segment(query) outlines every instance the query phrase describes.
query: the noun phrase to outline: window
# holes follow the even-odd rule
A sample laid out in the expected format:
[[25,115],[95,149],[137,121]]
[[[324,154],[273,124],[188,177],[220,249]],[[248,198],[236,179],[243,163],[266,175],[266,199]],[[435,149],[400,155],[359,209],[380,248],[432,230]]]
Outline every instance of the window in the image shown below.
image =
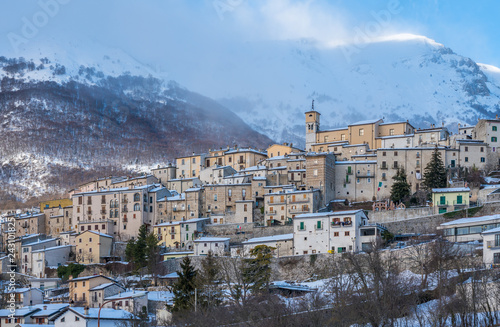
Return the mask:
[[484,147],[480,147],[480,152],[484,152]]
[[466,158],[465,156],[465,162],[468,162],[469,161],[467,156]]
[[440,199],[440,205],[445,205],[446,203],[446,197],[445,196],[441,196]]
[[334,237],[338,237],[339,236],[339,232],[334,232]]
[[92,238],[89,238],[89,243],[92,242]]
[[497,126],[492,126],[492,131],[497,131]]
[[322,229],[322,225],[321,221],[317,221],[316,228],[317,229]]
[[466,147],[468,146],[464,147],[464,152],[468,152],[468,147]]
[[481,157],[480,160],[483,164],[485,161],[485,157]]
[[196,158],[192,158],[192,162],[193,164],[196,163]]
[[350,236],[350,232],[349,231],[345,231],[345,236]]
[[217,194],[214,194],[214,201],[217,201]]
[[398,167],[398,161],[394,161],[394,168],[397,169]]
[[318,171],[319,170],[315,169],[313,171],[313,176],[318,176]]
[[185,159],[182,159],[182,165],[186,164],[185,163]]
[[457,198],[457,204],[462,204],[463,199],[462,195],[458,195]]
[[341,134],[341,139],[342,141],[346,140],[346,138],[345,134]]
[[394,135],[394,129],[390,129],[389,131],[389,135],[392,136]]
[[398,152],[396,151],[394,151],[394,156],[398,156]]
[[359,130],[359,136],[364,136],[364,130],[365,129],[361,128]]
[[304,222],[300,222],[299,229],[300,230],[302,231],[305,230],[305,226]]
[[140,211],[140,204],[136,203],[135,205],[134,203],[134,211]]
[[493,142],[497,142],[497,137],[491,137],[491,141]]

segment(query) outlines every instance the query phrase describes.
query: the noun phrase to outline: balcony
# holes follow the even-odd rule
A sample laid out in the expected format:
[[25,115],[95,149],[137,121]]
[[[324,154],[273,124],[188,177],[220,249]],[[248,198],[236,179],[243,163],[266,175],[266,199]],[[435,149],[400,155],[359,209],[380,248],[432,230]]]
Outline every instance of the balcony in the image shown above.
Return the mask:
[[122,212],[128,212],[128,210],[125,206],[122,210]]
[[281,200],[276,201],[272,201],[272,202],[268,200],[267,203],[270,204],[284,204],[285,202],[285,200],[281,201]]
[[124,223],[128,222],[128,218],[123,218],[122,221]]
[[266,215],[276,215],[276,210],[272,210],[274,211],[266,211]]
[[400,167],[400,166],[396,164],[397,165],[393,165],[392,168],[393,169],[399,169]]
[[309,203],[309,199],[299,199],[293,200],[292,198],[292,200],[288,202],[293,203]]
[[106,204],[106,200],[104,199],[102,199],[101,202],[101,204]]
[[88,210],[87,213],[88,215],[92,215],[92,211],[90,210]]
[[448,201],[441,201],[436,205],[439,207],[445,207],[450,205],[450,202]]
[[331,225],[333,226],[331,227],[337,227],[350,226],[352,225],[352,221],[343,221],[345,222],[337,221],[332,221]]
[[498,243],[494,241],[487,241],[487,248],[492,249],[499,249],[500,247],[500,243]]
[[371,175],[371,173],[365,174],[367,173],[358,173],[360,174],[356,174],[356,178],[371,178],[375,176]]
[[297,214],[308,213],[310,212],[309,208],[301,208],[299,209],[290,209],[289,213],[290,212],[292,214]]
[[129,202],[127,198],[123,198],[122,201],[122,203],[128,203]]
[[383,165],[379,168],[383,170],[387,170],[388,168],[388,166],[387,165]]
[[106,215],[107,213],[107,211],[105,210],[100,210],[100,212],[102,215]]

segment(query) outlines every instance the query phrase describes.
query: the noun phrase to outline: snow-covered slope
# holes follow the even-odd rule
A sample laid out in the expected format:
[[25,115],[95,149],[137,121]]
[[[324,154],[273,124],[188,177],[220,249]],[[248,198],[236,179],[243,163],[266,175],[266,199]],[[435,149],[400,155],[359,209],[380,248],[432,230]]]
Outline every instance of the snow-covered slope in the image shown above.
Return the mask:
[[[386,121],[409,120],[418,127],[427,127],[430,123],[446,125],[455,131],[458,122],[472,124],[480,117],[493,117],[500,112],[500,68],[476,63],[425,37],[412,35],[398,35],[363,44],[331,48],[323,48],[311,40],[291,41],[270,44],[250,45],[238,52],[243,60],[240,66],[228,64],[231,68],[219,71],[215,74],[221,80],[237,75],[243,76],[241,83],[227,84],[227,88],[219,94],[219,101],[239,115],[254,128],[278,141],[285,140],[303,143],[303,136],[305,131],[303,113],[310,108],[311,100],[315,99],[316,109],[322,113],[322,128],[339,127],[360,120],[385,117]],[[213,97],[217,95],[204,91]]]

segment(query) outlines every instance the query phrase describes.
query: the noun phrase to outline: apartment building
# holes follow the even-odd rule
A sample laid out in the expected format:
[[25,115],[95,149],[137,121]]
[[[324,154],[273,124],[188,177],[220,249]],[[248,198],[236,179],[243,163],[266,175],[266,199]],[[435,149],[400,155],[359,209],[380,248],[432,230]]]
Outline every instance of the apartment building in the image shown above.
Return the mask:
[[108,221],[112,222],[112,231],[106,230],[108,234],[120,240],[128,240],[136,237],[140,226],[143,224],[151,225],[156,217],[156,199],[160,199],[170,194],[170,192],[159,184],[136,186],[132,188],[126,187],[96,191],[77,193],[73,195],[73,223],[78,230],[81,231],[80,223],[90,223],[91,231],[97,225],[97,232],[105,232],[100,228],[109,226]]
[[335,199],[335,155],[331,153],[309,153],[305,155],[306,160],[305,164],[306,170],[305,184],[310,188],[317,189],[321,192],[321,201],[320,205],[324,206],[334,199]]
[[158,238],[160,246],[165,247],[169,249],[177,249],[181,248],[181,225],[180,225],[182,221],[171,221],[155,225],[153,228]]
[[381,234],[383,228],[379,225],[372,225],[368,224],[368,219],[363,210],[352,210],[350,211],[344,211],[317,213],[312,213],[296,216],[293,221],[294,227],[294,251],[295,255],[304,254],[353,252],[370,250]]
[[321,200],[320,190],[316,189],[302,190],[288,189],[284,189],[281,191],[264,194],[264,207],[265,221],[268,226],[278,224],[290,224],[296,216],[301,214],[317,212],[320,206]]
[[207,157],[207,154],[195,154],[191,154],[193,155],[176,158],[176,175],[179,178],[193,178],[198,177],[199,179],[200,172],[204,167],[205,158]]
[[46,228],[45,217],[46,219],[45,213],[37,213],[30,212],[18,215],[15,219],[16,231],[16,235],[17,237],[34,234],[46,234],[45,226]]
[[281,144],[274,144],[270,146],[266,149],[267,154],[267,158],[270,158],[282,156],[286,156],[291,153],[299,153],[304,152],[304,150],[294,147],[293,148],[293,143],[285,143]]
[[152,169],[151,171],[153,176],[157,178],[159,184],[166,185],[167,181],[171,180],[176,178],[176,168],[174,164],[168,163],[167,165],[163,166],[158,165],[157,167]]
[[72,217],[73,211],[72,204],[64,207],[57,206],[57,207],[46,208],[44,212],[45,214],[45,232],[49,235],[55,236],[59,236],[63,232],[72,230],[74,226],[73,227]]
[[106,262],[106,258],[110,257],[111,255],[113,240],[112,236],[94,231],[88,230],[76,236],[76,260],[78,263],[85,264],[99,263]]
[[32,269],[31,274],[39,278],[42,278],[46,276],[45,271],[46,267],[58,267],[67,263],[70,259],[70,253],[74,251],[74,247],[70,245],[59,245],[59,246],[43,248],[38,250],[32,251]]
[[337,161],[335,164],[335,197],[338,199],[346,199],[352,202],[355,201],[372,201],[377,189],[376,173],[377,169],[377,160],[361,160],[359,161]]
[[229,148],[217,150],[210,150],[208,155],[205,160],[205,167],[209,167],[213,165],[226,166],[230,166],[236,170],[239,171],[243,170],[249,167],[255,166],[267,158],[267,153],[262,151],[250,148],[240,148],[236,146],[233,148]]
[[202,208],[203,217],[208,217],[214,215],[219,215],[234,214],[236,211],[236,201],[244,201],[252,198],[252,183],[244,183],[242,184],[213,184],[204,186],[203,199],[203,210]]
[[91,295],[91,289],[98,286],[106,284],[116,284],[115,280],[109,277],[102,275],[92,275],[94,276],[89,276],[74,278],[71,275],[68,282],[69,286],[69,297],[76,307],[80,304],[83,306],[90,306],[92,300]]
[[53,247],[59,245],[58,239],[36,239],[35,241],[24,244],[22,244],[20,256],[21,260],[20,261],[20,268],[23,273],[31,275],[33,274],[33,265],[34,265],[32,253],[37,250]]

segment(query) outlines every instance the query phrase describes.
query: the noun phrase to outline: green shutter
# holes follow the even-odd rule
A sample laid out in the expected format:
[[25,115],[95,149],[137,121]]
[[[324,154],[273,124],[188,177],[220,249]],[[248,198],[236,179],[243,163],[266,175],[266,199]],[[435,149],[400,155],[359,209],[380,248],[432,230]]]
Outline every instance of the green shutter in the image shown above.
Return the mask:
[[348,166],[348,174],[351,174],[351,166]]
[[317,229],[321,229],[321,221],[317,221]]
[[446,203],[446,197],[445,196],[441,196],[440,199],[440,203],[441,205],[445,205]]
[[458,195],[457,198],[457,204],[462,204],[463,198],[462,200],[462,195]]
[[304,230],[305,229],[304,224],[304,222],[300,222],[300,230]]

